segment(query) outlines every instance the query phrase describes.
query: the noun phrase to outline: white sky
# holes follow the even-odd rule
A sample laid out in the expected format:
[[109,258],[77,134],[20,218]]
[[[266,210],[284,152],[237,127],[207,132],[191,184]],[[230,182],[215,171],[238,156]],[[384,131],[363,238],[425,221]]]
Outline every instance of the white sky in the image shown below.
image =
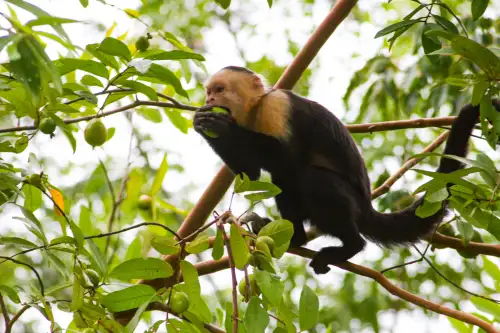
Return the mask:
[[[362,24],[356,37],[356,24],[349,22],[343,23],[318,54],[322,69],[314,73],[314,83],[311,87],[309,97],[324,105],[341,118],[345,112],[342,98],[353,72],[363,66],[366,60],[378,52],[383,40],[373,38],[376,32],[395,16],[381,12],[373,16],[374,22]],[[142,130],[151,134],[156,146],[176,152],[168,155],[169,163],[181,163],[185,168],[184,174],[168,172],[163,187],[173,193],[192,183],[196,188],[188,198],[195,203],[218,169],[219,159],[193,130],[187,135],[182,134],[171,125],[166,123],[154,124],[135,116],[134,120]],[[263,50],[274,57],[279,64],[288,64],[292,60],[286,51],[286,38],[283,33],[284,22],[294,31],[292,35],[301,46],[308,38],[306,27],[319,24],[331,7],[327,1],[317,1],[311,18],[303,18],[299,8],[285,4],[293,13],[295,21],[284,21],[282,15],[285,1],[278,2],[269,10],[264,0],[259,9],[250,19],[258,26],[256,36],[248,40],[246,35],[241,37],[238,43],[247,45],[249,49],[246,54],[249,60],[259,59]],[[57,157],[57,163],[52,169],[44,170],[48,175],[57,174],[56,166],[63,166],[70,162],[98,164],[98,157],[112,156],[115,163],[109,170],[112,177],[122,177],[125,168],[130,134],[130,130],[121,115],[107,117],[104,121],[108,127],[112,126],[118,129],[114,137],[100,149],[93,150],[83,142],[82,133],[77,134],[78,146],[75,155],[62,134],[50,141],[46,135],[39,135],[22,156],[26,163],[29,151],[39,155]],[[128,31],[128,37],[144,34],[144,27],[119,11],[92,0],[88,9],[82,9],[77,0],[38,0],[33,2],[53,15],[82,20],[102,21],[108,29],[114,21],[118,22],[113,37]],[[230,64],[239,65],[243,64],[234,46],[233,40],[223,25],[218,25],[204,32],[204,42],[208,49],[205,65],[210,73]],[[421,311],[399,312],[397,324],[389,309],[380,314],[381,326],[394,332],[449,332],[451,328],[445,316],[431,320]],[[64,26],[74,43],[83,46],[101,41],[104,35],[79,24]],[[352,261],[370,266],[370,260],[378,260],[381,250],[370,243],[363,252],[354,257]],[[68,185],[83,179],[91,168],[80,168],[58,179],[50,179],[56,185]],[[332,284],[338,285],[341,280],[338,275],[341,270],[333,268],[329,273],[317,278],[324,285]],[[38,319],[40,332],[47,332],[49,323],[41,317],[36,310],[29,309],[22,318]],[[140,2],[135,0],[107,1],[121,8],[136,8]],[[71,320],[71,316],[54,308],[58,322],[64,329]],[[442,261],[449,261],[450,266],[459,268],[460,264],[448,250],[442,250]],[[230,283],[229,271],[221,271],[212,276],[219,283]],[[243,200],[237,200],[233,205],[233,212],[243,211],[247,206]],[[308,247],[317,251],[325,241],[320,239],[310,243]],[[153,164],[160,165],[162,154],[150,158]],[[228,195],[217,207],[221,210],[228,206]],[[362,0],[358,5],[366,9],[374,3]],[[49,54],[54,58],[61,49],[48,49]],[[24,227],[8,226],[20,233],[26,233]],[[121,235],[131,240],[135,233],[129,232]],[[210,285],[204,284],[202,289],[210,294]],[[0,12],[6,12],[6,5],[0,2]],[[238,6],[243,0],[233,1],[231,8]],[[28,17],[20,10],[16,10],[21,18]],[[471,311],[472,307],[467,304],[462,310]],[[0,56],[0,60],[5,60],[5,50]],[[350,57],[354,53],[362,53],[356,58]],[[393,164],[390,169],[395,170],[398,166]],[[137,333],[146,327],[140,326]],[[12,216],[19,215],[14,210]],[[164,315],[156,314],[159,319]],[[309,262],[304,260],[304,266]],[[6,220],[5,213],[2,220]]]

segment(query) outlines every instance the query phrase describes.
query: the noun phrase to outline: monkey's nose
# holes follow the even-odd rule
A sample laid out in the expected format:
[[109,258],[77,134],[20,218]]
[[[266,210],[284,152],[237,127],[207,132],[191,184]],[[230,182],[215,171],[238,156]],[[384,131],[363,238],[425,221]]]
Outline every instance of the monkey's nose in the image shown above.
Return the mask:
[[214,98],[207,98],[206,101],[207,104],[213,104],[215,100]]

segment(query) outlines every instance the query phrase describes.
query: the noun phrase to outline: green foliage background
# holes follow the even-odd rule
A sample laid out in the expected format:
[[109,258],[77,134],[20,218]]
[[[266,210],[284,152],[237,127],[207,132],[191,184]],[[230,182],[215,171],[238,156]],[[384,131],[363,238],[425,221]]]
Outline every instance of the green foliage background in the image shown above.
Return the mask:
[[[273,85],[334,2],[303,0],[292,5],[285,1],[142,0],[133,8],[124,8],[120,2],[80,0],[81,11],[106,8],[130,24],[130,29],[113,24],[113,18],[100,22],[75,22],[70,12],[59,18],[34,1],[9,0],[1,7],[0,42],[0,251],[0,294],[11,319],[27,303],[35,314],[18,318],[12,332],[35,331],[40,324],[54,331],[68,328],[59,321],[60,310],[73,319],[70,328],[81,332],[86,325],[100,331],[121,329],[108,313],[132,307],[111,292],[132,287],[124,295],[137,295],[135,307],[154,301],[167,302],[166,295],[157,295],[145,286],[131,287],[135,279],[173,276],[173,269],[154,258],[180,250],[165,227],[177,230],[220,163],[209,150],[188,151],[180,140],[190,141],[193,148],[204,144],[191,129],[192,110],[204,103],[203,81],[215,65],[226,61],[207,57],[214,50],[261,74]],[[485,0],[361,2],[332,38],[358,43],[372,33],[378,49],[345,47],[356,52],[340,55],[342,48],[325,48],[307,70],[293,90],[312,99],[331,89],[338,100],[324,101],[348,124],[456,115],[461,106],[472,101],[481,105],[481,121],[472,144],[468,168],[476,168],[453,194],[455,217],[440,232],[463,240],[499,244],[497,145],[500,132],[500,120],[486,101],[498,95],[500,76],[500,4]],[[398,319],[409,326],[424,318],[432,332],[438,323],[436,314],[418,308],[386,293],[376,282],[336,269],[323,277],[314,276],[307,266],[308,260],[287,254],[273,261],[281,281],[271,285],[283,289],[278,304],[264,298],[275,295],[265,290],[263,300],[240,301],[241,310],[253,314],[243,321],[243,330],[259,332],[268,322],[270,331],[281,324],[261,311],[267,306],[284,322],[293,317],[296,331],[306,327],[311,332],[402,332]],[[424,261],[387,272],[386,276],[401,287],[434,302],[462,310],[497,324],[500,319],[500,306],[456,288],[449,281],[475,293],[500,300],[498,258],[433,246],[426,256],[434,268]],[[397,168],[431,142],[444,129],[428,128],[355,134],[375,188],[382,184]],[[229,270],[199,277],[188,268],[192,282],[175,286],[197,304],[189,320],[209,322],[230,331],[231,289]],[[409,171],[390,192],[373,202],[379,210],[392,211],[408,206],[413,191],[430,180],[441,180],[441,176]],[[414,249],[383,250],[370,245],[355,261],[378,271],[420,257]],[[108,128],[107,143],[92,150],[82,137],[86,122],[71,121],[104,113],[138,102],[149,101],[127,111],[102,118]],[[202,327],[177,320],[164,325],[165,315],[147,311],[142,314],[140,329],[203,331]],[[191,263],[213,258],[207,237],[217,235],[216,228],[210,228],[187,247]],[[157,223],[108,237],[87,240],[83,237],[119,230],[144,221]],[[42,118],[51,118],[57,126],[53,137],[36,129]],[[282,20],[266,27],[258,18],[270,10],[280,12]],[[477,332],[477,328],[454,320],[440,325],[461,332]],[[262,213],[279,218],[271,200],[265,200],[256,208]],[[228,45],[207,45],[212,31],[223,32]],[[249,202],[238,194],[232,210],[237,216],[249,207]],[[151,46],[146,52],[136,50],[135,40],[149,33]],[[429,156],[416,169],[435,170],[439,156]],[[92,37],[72,35],[71,25],[86,24]],[[275,35],[283,37],[283,51],[264,47]],[[338,77],[335,58],[357,65],[344,65],[349,77]],[[99,288],[93,288],[91,278],[83,272],[88,267],[98,272]],[[240,242],[235,259],[245,264],[247,244]],[[45,297],[32,270],[13,261],[9,257],[34,267],[44,285]],[[208,165],[196,177],[186,160]],[[311,324],[303,319],[315,312],[315,294],[319,301],[317,320]],[[146,193],[151,198],[153,206],[139,207]],[[230,195],[218,207],[220,213],[229,207]],[[275,196],[274,189],[263,188],[264,198]],[[328,240],[317,239],[309,245],[316,248]],[[64,214],[57,214],[53,202],[63,206]],[[131,269],[144,264],[143,276]],[[158,130],[171,140],[158,140]],[[267,276],[260,276],[258,281],[275,281]],[[146,72],[141,68],[150,61],[154,62]],[[37,247],[46,247],[34,251],[13,255]],[[238,232],[231,230],[231,239],[237,239]],[[304,312],[305,302],[312,310]]]

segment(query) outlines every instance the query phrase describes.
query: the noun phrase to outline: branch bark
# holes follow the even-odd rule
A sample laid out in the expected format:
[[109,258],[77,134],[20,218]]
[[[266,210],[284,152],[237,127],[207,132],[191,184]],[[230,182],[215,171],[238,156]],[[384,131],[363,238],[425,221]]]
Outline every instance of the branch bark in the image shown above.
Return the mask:
[[[393,184],[400,178],[411,168],[417,164],[422,158],[414,158],[407,161],[395,174],[390,177],[379,187],[375,189],[372,193],[372,200],[384,194],[389,191]],[[439,136],[421,152],[423,153],[432,152],[442,144],[446,140],[449,135],[449,131],[446,131]]]

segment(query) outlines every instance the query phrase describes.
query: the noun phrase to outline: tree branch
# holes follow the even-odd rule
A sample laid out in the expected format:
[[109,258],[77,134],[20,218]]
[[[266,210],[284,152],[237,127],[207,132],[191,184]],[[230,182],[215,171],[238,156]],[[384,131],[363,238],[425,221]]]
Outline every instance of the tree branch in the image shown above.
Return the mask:
[[[184,110],[191,111],[195,111],[199,108],[195,107],[186,105],[162,102],[150,101],[136,101],[130,104],[108,111],[99,113],[95,115],[86,116],[73,119],[64,120],[64,124],[69,124],[81,122],[90,120],[95,118],[99,118],[122,112],[139,106],[150,106],[165,107]],[[0,133],[5,133],[22,131],[29,130],[34,130],[37,128],[34,126],[19,126],[15,127],[0,129]]]
[[455,249],[456,250],[463,250],[476,255],[489,255],[493,256],[500,257],[500,245],[495,244],[491,244],[481,243],[470,241],[467,246],[464,245],[461,239],[444,235],[437,232],[433,236],[431,240],[433,244],[445,245],[446,247]]
[[448,116],[450,117],[430,118],[424,118],[408,120],[388,121],[375,123],[347,125],[347,129],[352,133],[368,133],[383,131],[404,129],[413,128],[439,127],[453,124],[453,123],[456,118],[455,116]]
[[[372,200],[384,194],[389,191],[393,184],[400,178],[411,168],[417,164],[423,158],[412,158],[405,163],[395,174],[390,177],[379,187],[375,189],[372,193]],[[421,152],[423,153],[432,152],[438,147],[445,141],[449,135],[449,130],[440,135],[430,144]]]

